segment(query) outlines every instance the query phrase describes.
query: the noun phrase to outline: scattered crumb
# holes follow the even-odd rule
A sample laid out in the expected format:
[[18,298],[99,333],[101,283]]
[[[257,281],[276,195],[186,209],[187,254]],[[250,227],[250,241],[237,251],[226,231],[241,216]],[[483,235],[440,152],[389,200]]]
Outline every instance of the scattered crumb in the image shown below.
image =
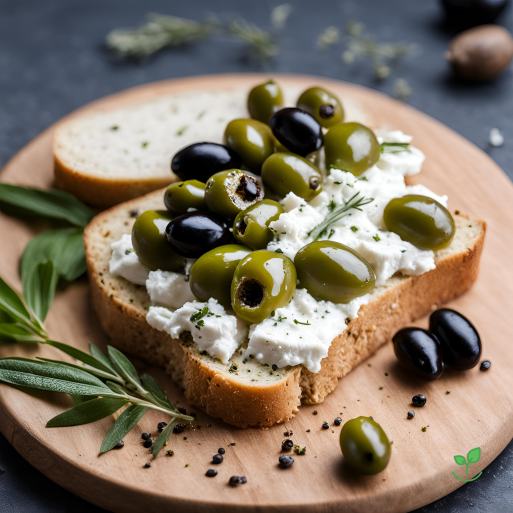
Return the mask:
[[503,145],[504,143],[504,137],[498,128],[493,128],[490,130],[489,137],[489,143],[494,147],[499,147]]

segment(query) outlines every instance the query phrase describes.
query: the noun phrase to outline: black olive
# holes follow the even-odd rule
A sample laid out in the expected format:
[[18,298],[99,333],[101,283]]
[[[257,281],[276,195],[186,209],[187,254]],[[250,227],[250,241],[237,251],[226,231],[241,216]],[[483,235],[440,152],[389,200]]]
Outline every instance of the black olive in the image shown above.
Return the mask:
[[188,180],[195,179],[205,183],[214,174],[221,171],[234,168],[240,168],[242,164],[240,156],[235,151],[228,147],[217,143],[202,142],[190,145],[177,152],[173,158],[171,164],[171,168],[174,173],[183,180]]
[[291,456],[285,455],[279,457],[279,466],[282,468],[288,468],[294,463],[294,459]]
[[225,449],[223,448],[219,448],[218,450],[218,454],[225,454]]
[[455,311],[450,309],[439,309],[431,314],[430,319],[430,332],[439,340],[443,354],[444,363],[460,371],[468,370],[474,367],[478,364],[482,350],[481,340],[477,331],[467,318]]
[[450,23],[458,27],[463,28],[490,23],[497,19],[502,12],[509,3],[509,0],[442,0],[442,4],[446,12],[447,18]]
[[207,469],[206,476],[209,477],[214,477],[218,474],[217,470],[213,469],[209,469],[208,471]]
[[214,464],[219,464],[223,462],[223,456],[220,454],[216,454],[213,456],[213,460],[212,460]]
[[167,423],[165,422],[159,422],[157,426],[158,431],[162,432],[167,425]]
[[418,328],[404,328],[395,334],[393,338],[394,351],[397,358],[404,367],[416,375],[428,380],[438,379],[442,375],[444,368],[444,363],[442,359],[442,352],[440,344],[428,331]]
[[190,212],[178,217],[174,219],[167,225],[166,230],[167,242],[175,252],[184,257],[189,258],[198,258],[205,253],[219,246],[232,243],[232,236],[229,230],[229,227],[224,218],[217,214],[208,212]]
[[323,145],[324,139],[321,125],[317,122],[313,116],[302,110],[297,108],[285,108],[278,111],[271,117],[270,126],[274,135],[282,145],[292,152],[301,156],[305,156],[317,150]]
[[416,394],[412,399],[412,403],[414,406],[421,407],[425,405],[427,401],[427,399],[424,395],[420,394]]

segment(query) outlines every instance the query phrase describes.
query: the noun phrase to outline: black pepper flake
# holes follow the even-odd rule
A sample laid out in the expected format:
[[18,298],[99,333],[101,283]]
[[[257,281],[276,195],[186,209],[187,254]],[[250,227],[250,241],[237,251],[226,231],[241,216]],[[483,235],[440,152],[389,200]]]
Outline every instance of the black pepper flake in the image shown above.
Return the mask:
[[226,452],[224,448],[219,448],[218,450],[218,454],[225,454],[225,452]]
[[223,457],[221,454],[215,454],[213,457],[212,462],[215,464],[220,464],[222,463],[224,458]]
[[232,476],[229,481],[229,485],[235,487],[241,484],[245,484],[247,481],[246,477],[242,476]]
[[149,439],[151,435],[149,433],[143,432],[145,433],[142,433],[141,437],[143,440],[147,440]]
[[287,431],[282,434],[287,437],[288,437],[293,435],[293,431],[291,430]]
[[234,446],[237,444],[235,443],[230,443],[230,446]]
[[206,476],[209,477],[213,477],[217,476],[218,473],[217,470],[213,469],[209,469],[208,471],[207,469]]
[[306,432],[309,433],[312,431],[309,429],[307,429]]
[[183,407],[179,407],[177,408],[179,412],[180,413],[184,415],[186,415],[186,409]]
[[174,455],[174,451],[173,450],[169,450],[165,453],[169,456],[173,456]]
[[143,446],[146,448],[150,448],[153,444],[153,441],[150,439],[148,439],[143,442]]
[[334,419],[334,423],[336,426],[340,426],[342,422],[342,419],[339,417],[338,417]]
[[282,451],[290,451],[294,446],[294,444],[292,440],[291,439],[287,439],[282,442]]
[[124,441],[120,440],[122,441],[120,441],[115,445],[114,449],[122,449],[120,448],[124,447]]
[[415,416],[415,412],[413,410],[409,410],[411,411],[408,411],[407,416],[408,419],[413,419]]
[[450,393],[449,389],[447,392],[446,390],[446,395],[450,394]]
[[184,423],[177,423],[173,428],[173,432],[176,434],[182,433],[185,429],[185,427],[186,427]]
[[161,432],[162,432],[167,425],[167,423],[165,422],[159,422],[157,426],[158,431]]
[[135,218],[137,218],[139,214],[139,213],[138,209],[132,209],[130,212],[130,217]]
[[198,415],[194,412],[190,412],[189,415],[194,418],[198,417],[196,416]]
[[326,430],[329,429],[330,426],[328,422],[325,422],[322,424],[322,428]]
[[182,438],[185,440],[187,440],[187,437]]
[[151,463],[149,462],[148,462],[144,464],[143,468],[149,468],[151,467]]
[[491,366],[491,362],[488,360],[486,360],[481,363],[480,368],[481,371],[485,371],[489,369]]
[[279,466],[282,468],[288,468],[294,463],[294,459],[290,456],[286,455],[283,455],[279,457]]
[[425,405],[427,401],[426,397],[425,396],[421,394],[416,394],[412,399],[412,404],[415,406],[421,407]]
[[313,415],[317,415],[318,414],[317,410],[314,410],[313,413]]

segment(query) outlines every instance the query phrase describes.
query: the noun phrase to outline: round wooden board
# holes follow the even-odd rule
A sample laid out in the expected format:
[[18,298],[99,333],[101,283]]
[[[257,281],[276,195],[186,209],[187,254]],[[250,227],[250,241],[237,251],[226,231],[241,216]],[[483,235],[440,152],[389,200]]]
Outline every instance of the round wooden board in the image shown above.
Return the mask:
[[[70,397],[58,394],[25,392],[0,384],[0,430],[25,459],[57,483],[89,501],[113,511],[211,511],[295,511],[300,506],[312,511],[407,511],[436,500],[463,484],[451,474],[473,478],[499,454],[513,436],[513,362],[511,313],[513,290],[512,244],[513,222],[513,186],[507,177],[487,155],[444,125],[404,104],[376,92],[350,84],[313,77],[283,75],[276,78],[285,85],[324,85],[345,98],[353,98],[370,110],[375,127],[384,124],[415,136],[415,144],[428,155],[422,175],[413,179],[450,198],[450,206],[489,223],[479,280],[468,293],[449,304],[472,319],[482,336],[485,357],[493,362],[488,373],[477,368],[465,373],[447,371],[439,382],[425,383],[401,372],[389,343],[345,377],[338,388],[321,405],[305,407],[290,421],[267,430],[239,430],[198,412],[199,429],[172,436],[169,445],[175,456],[159,455],[148,470],[142,468],[151,455],[141,446],[141,432],[154,431],[162,416],[151,411],[125,439],[124,449],[97,456],[101,441],[115,419],[111,417],[83,427],[45,429],[46,421],[72,405]],[[359,476],[345,466],[338,445],[339,426],[323,431],[321,424],[340,415],[345,420],[369,414],[379,421],[393,442],[393,456],[386,471],[376,476]],[[84,349],[89,339],[104,349],[106,340],[89,306],[87,281],[83,280],[58,293],[46,323],[52,337]],[[263,79],[263,75],[221,75],[182,79],[150,84],[114,95],[82,108],[79,112],[137,102],[178,91],[249,86]],[[52,186],[53,170],[51,139],[54,127],[49,128],[24,148],[6,165],[0,177],[4,182],[45,187]],[[18,261],[24,247],[34,232],[28,224],[2,215],[0,221],[1,242],[0,275],[20,291]],[[292,430],[294,443],[307,447],[306,456],[296,456],[294,467],[283,471],[276,465],[286,430]],[[49,347],[4,345],[0,349],[0,356],[14,356],[62,358],[62,353]],[[179,405],[187,406],[184,398],[161,369],[140,367],[153,375]],[[454,461],[453,455],[465,454],[474,447],[481,447],[481,460],[471,466],[468,477]],[[215,479],[203,477],[219,447],[226,447],[225,459]],[[429,398],[426,407],[416,409],[416,419],[405,420],[413,394],[421,392]],[[227,485],[231,475],[246,475],[248,483],[235,489]],[[426,326],[426,319],[420,319],[417,325]]]

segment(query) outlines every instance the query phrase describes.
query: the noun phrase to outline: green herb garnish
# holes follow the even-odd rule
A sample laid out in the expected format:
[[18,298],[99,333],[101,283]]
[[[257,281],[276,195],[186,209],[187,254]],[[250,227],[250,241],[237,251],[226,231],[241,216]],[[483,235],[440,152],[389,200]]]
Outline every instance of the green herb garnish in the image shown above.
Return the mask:
[[352,209],[358,210],[362,211],[361,207],[372,202],[373,198],[360,197],[361,192],[358,192],[350,198],[344,205],[335,209],[327,215],[323,222],[307,234],[315,241],[326,235],[328,228],[333,224],[349,214],[347,212]]
[[177,129],[176,135],[178,136],[181,136],[185,131],[187,128],[186,124],[185,126],[181,127],[178,131]]
[[296,325],[300,324],[301,325],[306,325],[310,326],[311,325],[308,321],[306,322],[301,322],[295,319],[293,321]]
[[302,447],[298,446],[300,445],[295,445],[293,451],[295,454],[300,455],[305,455],[306,451],[306,446]]
[[374,240],[378,242],[381,240],[379,236],[378,236],[376,233],[373,237]]
[[283,254],[283,251],[279,248],[278,247],[275,251],[275,253]]
[[387,142],[380,143],[380,153],[393,153],[410,152],[410,143]]
[[206,316],[209,312],[209,311],[208,307],[204,306],[203,309],[190,316],[190,322],[195,322],[201,319]]

